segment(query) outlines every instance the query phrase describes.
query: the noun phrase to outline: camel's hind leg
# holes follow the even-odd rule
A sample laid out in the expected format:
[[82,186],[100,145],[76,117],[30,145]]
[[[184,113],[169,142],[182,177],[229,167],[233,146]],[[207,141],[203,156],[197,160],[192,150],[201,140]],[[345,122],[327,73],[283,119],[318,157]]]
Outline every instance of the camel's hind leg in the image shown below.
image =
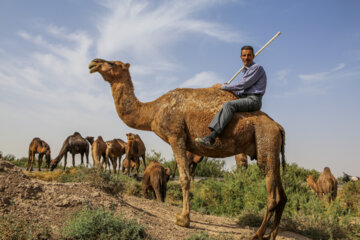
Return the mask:
[[[282,184],[281,180],[280,171],[280,150],[282,141],[280,137],[282,135],[274,133],[268,136],[270,141],[266,141],[271,144],[260,145],[262,144],[257,144],[258,150],[258,165],[259,167],[265,175],[268,200],[267,201],[267,209],[262,223],[253,239],[269,239],[274,240],[277,235],[281,217],[287,200]],[[268,237],[264,237],[265,232],[274,213],[275,215],[274,225]]]
[[179,171],[179,176],[182,189],[183,197],[183,207],[182,212],[176,215],[176,224],[180,226],[187,227],[191,226],[190,225],[190,180],[191,182],[190,175],[190,170],[188,160],[186,157],[186,152],[185,141],[181,138],[173,137],[169,139],[169,141],[171,146],[174,153],[175,159],[177,163]]
[[117,164],[117,157],[114,157],[112,160],[113,169],[113,173],[116,174]]
[[43,158],[43,154],[39,154],[38,159],[38,167],[39,171],[41,171],[41,167]]
[[[272,240],[276,239],[282,214],[287,200],[281,181],[280,175],[280,171],[276,171],[272,172],[270,169],[266,176],[266,184],[268,195],[268,203],[265,217],[264,218],[262,224],[258,230],[257,230],[255,239],[268,239]],[[275,211],[275,217],[273,227],[268,237],[262,237],[264,234],[272,216]]]

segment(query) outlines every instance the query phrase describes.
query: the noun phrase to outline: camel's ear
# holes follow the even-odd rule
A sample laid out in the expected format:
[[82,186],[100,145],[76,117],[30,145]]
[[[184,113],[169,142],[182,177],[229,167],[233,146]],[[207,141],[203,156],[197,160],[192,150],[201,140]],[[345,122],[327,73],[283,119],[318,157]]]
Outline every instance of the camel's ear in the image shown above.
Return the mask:
[[123,69],[128,70],[130,66],[130,64],[128,63],[126,63],[123,65]]

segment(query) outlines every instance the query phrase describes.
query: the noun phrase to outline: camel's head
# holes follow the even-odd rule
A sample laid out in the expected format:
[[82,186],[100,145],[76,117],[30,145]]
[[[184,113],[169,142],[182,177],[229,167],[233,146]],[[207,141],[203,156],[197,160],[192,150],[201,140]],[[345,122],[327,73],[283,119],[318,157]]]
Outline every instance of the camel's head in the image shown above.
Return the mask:
[[307,180],[307,181],[309,184],[315,182],[316,182],[313,176],[312,175],[308,175]]
[[165,170],[165,176],[166,174],[165,179],[167,183],[168,181],[169,180],[172,173],[170,168],[168,167],[166,167]]
[[105,80],[111,82],[114,77],[118,78],[119,77],[123,76],[125,73],[128,74],[130,65],[129,63],[124,63],[120,61],[108,61],[101,59],[95,59],[90,62],[89,67],[90,73],[93,73],[98,72],[103,76]]
[[56,159],[55,159],[51,161],[50,170],[51,171],[52,171],[57,167],[58,161],[57,163]]

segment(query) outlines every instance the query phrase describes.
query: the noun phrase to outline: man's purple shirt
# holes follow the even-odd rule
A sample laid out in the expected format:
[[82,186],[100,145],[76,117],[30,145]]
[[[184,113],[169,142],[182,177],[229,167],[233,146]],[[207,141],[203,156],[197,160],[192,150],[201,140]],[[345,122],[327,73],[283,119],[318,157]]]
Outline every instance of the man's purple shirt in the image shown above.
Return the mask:
[[250,66],[246,67],[242,70],[243,75],[241,79],[236,83],[230,84],[223,84],[221,88],[221,89],[234,92],[236,95],[240,97],[244,95],[253,94],[263,95],[265,94],[267,79],[265,71],[262,66],[253,62]]

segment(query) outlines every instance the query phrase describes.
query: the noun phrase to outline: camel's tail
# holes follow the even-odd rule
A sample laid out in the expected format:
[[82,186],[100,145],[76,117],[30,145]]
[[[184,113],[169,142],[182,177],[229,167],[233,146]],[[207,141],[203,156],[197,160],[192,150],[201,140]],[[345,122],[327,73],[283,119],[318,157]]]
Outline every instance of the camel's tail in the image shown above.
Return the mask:
[[279,124],[278,125],[281,135],[282,139],[281,148],[281,162],[283,170],[283,174],[285,173],[286,169],[285,151],[285,131],[283,127]]

